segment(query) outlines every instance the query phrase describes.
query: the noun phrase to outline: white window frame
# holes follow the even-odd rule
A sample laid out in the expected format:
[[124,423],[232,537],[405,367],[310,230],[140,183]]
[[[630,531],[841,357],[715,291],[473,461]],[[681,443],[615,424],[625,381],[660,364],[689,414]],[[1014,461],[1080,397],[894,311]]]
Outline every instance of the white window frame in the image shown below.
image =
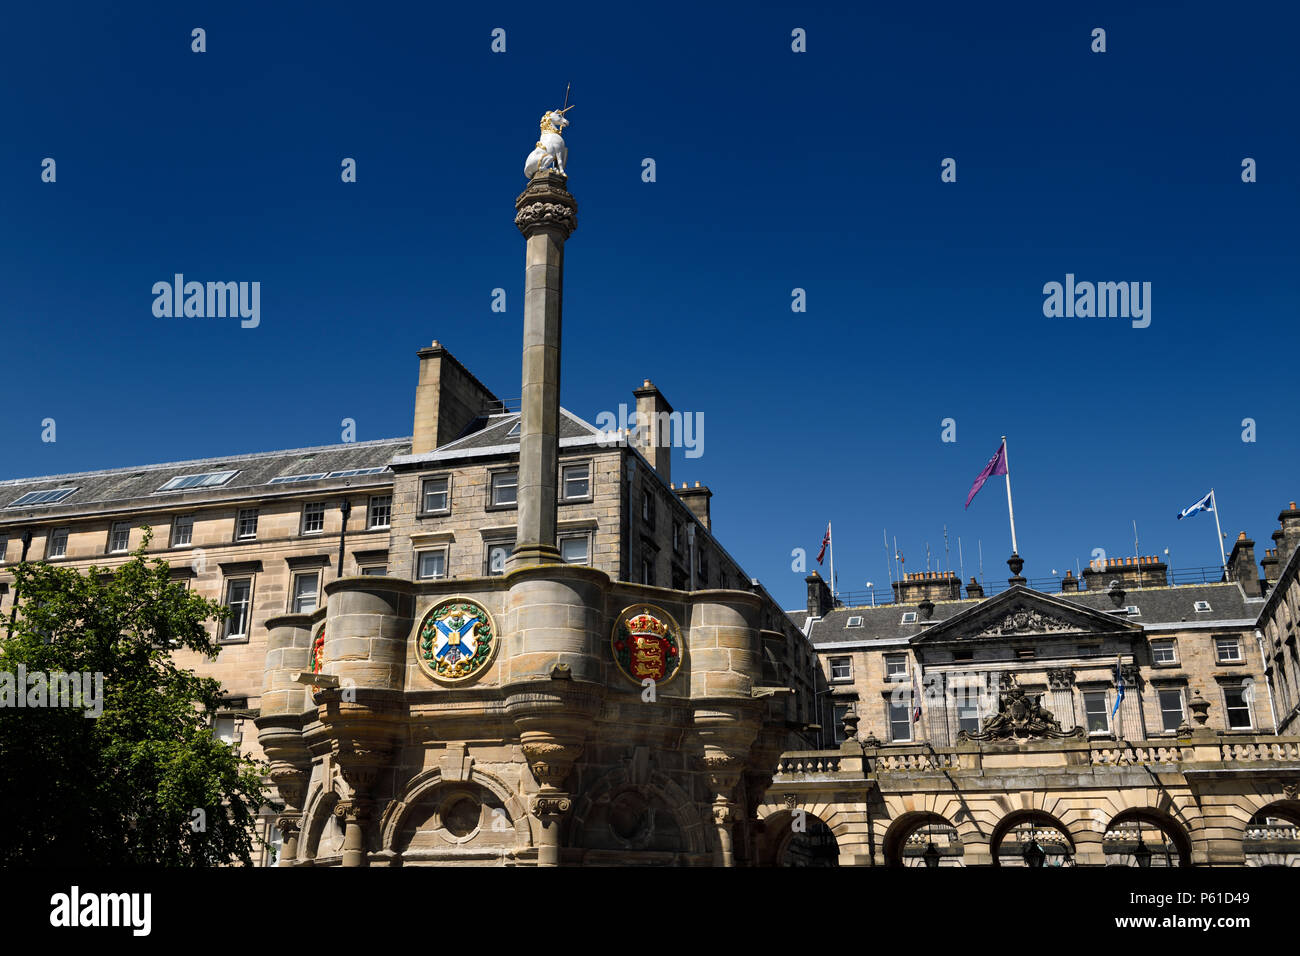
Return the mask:
[[[592,468],[591,460],[586,461],[563,463],[561,466],[560,501],[578,502],[591,500],[593,495]],[[580,481],[585,483],[586,489],[580,494],[570,494],[569,489],[569,483]],[[585,470],[585,475],[580,478],[570,478],[569,471],[580,469]]]
[[[236,519],[235,536],[235,541],[248,541],[257,539],[257,531],[259,516],[259,508],[244,508],[238,510]],[[249,515],[251,515],[251,533],[245,535],[244,530]]]
[[223,624],[223,634],[222,641],[234,643],[246,642],[251,639],[254,579],[251,575],[236,575],[225,579],[222,592],[223,600],[223,606],[233,610],[234,606],[231,602],[231,590],[233,585],[243,582],[247,582],[247,596],[244,602],[245,608],[245,616],[243,633],[232,633],[230,629],[233,621],[233,613]]
[[[449,552],[447,547],[422,549],[416,552],[416,570],[417,580],[440,580],[448,577]],[[442,556],[442,571],[438,574],[424,574],[424,558],[431,557]]]
[[381,495],[371,495],[368,499],[366,513],[366,530],[382,530],[391,528],[392,504],[392,493]]
[[[1154,664],[1161,665],[1172,665],[1178,663],[1177,643],[1175,638],[1169,638],[1167,639],[1154,639],[1150,642],[1152,654],[1152,660]],[[1159,651],[1167,647],[1170,655],[1170,660],[1161,660],[1159,657]]]
[[[1226,684],[1221,687],[1221,695],[1224,711],[1224,724],[1227,729],[1236,731],[1255,730],[1254,711],[1249,692],[1249,684],[1244,682],[1237,684]],[[1231,708],[1228,702],[1228,693],[1234,691],[1240,693],[1242,698],[1242,706],[1245,710],[1248,723],[1243,726],[1233,726],[1231,719],[1231,713],[1234,709],[1238,710],[1242,708]]]
[[[47,539],[46,558],[57,558],[66,557],[70,529],[65,527],[52,529]],[[56,541],[59,545],[57,552],[55,548]]]
[[[1157,702],[1161,717],[1161,727],[1167,733],[1174,733],[1177,729],[1186,719],[1186,711],[1184,697],[1182,689],[1178,687],[1163,687],[1157,689]],[[1173,712],[1165,707],[1165,696],[1169,694],[1175,694],[1178,699],[1178,719],[1172,728],[1168,726],[1167,714]]]
[[[1082,698],[1084,725],[1089,735],[1107,734],[1111,732],[1111,704],[1109,692],[1104,689],[1082,690]],[[1100,696],[1103,704],[1102,714],[1105,724],[1103,729],[1092,729],[1088,704],[1089,697],[1093,697]]]
[[[885,673],[885,680],[892,682],[906,680],[909,675],[909,662],[905,653],[888,653],[884,655]],[[902,666],[901,672],[895,672],[894,667],[901,662]]]
[[[488,495],[488,507],[494,509],[505,509],[516,508],[518,504],[518,470],[511,469],[490,472]],[[498,491],[508,488],[512,490],[512,497],[510,501],[498,501]]]
[[[131,525],[129,521],[116,521],[111,523],[106,551],[109,554],[117,554],[129,552]],[[125,539],[118,544],[118,536],[124,534]]]
[[850,616],[847,620],[846,627],[855,628],[864,626],[864,620],[863,616],[858,615],[856,616]]
[[[300,528],[300,535],[319,535],[324,533],[326,506],[324,501],[310,501],[303,504]],[[313,529],[308,526],[309,514],[313,516],[319,515],[319,527]]]
[[[420,485],[420,513],[426,515],[446,515],[451,513],[451,504],[452,476],[447,474],[422,477]],[[430,494],[429,485],[438,482],[444,483],[445,488],[440,494],[445,498],[445,504],[439,508],[430,508],[428,504]],[[431,494],[439,494],[435,491]]]
[[237,474],[237,470],[217,472],[189,474],[174,476],[166,481],[163,486],[157,489],[159,492],[197,488],[217,487],[226,483]]
[[[896,701],[892,695],[886,698],[887,720],[891,742],[912,742],[914,738],[912,715],[914,706],[909,695],[900,695]],[[903,711],[903,722],[906,727],[906,736],[898,736],[895,720],[895,711],[897,707],[901,707]]]
[[[557,544],[561,552],[561,556],[565,563],[586,566],[592,566],[592,535],[588,532],[563,534],[558,536]],[[572,561],[564,556],[564,545],[565,541],[582,541],[585,547],[583,561]]]
[[[505,567],[515,546],[515,540],[498,540],[485,541],[484,562],[485,571],[487,576],[499,576],[505,573]],[[497,571],[492,571],[492,553],[498,549],[505,549],[501,564],[501,569]]]
[[[836,656],[830,657],[828,662],[829,666],[830,680],[834,682],[851,682],[853,678],[853,660],[851,655],[849,656]],[[837,673],[837,669],[842,667],[847,671],[844,673]]]
[[[1241,639],[1233,635],[1218,635],[1214,637],[1215,659],[1217,663],[1240,663],[1245,660]],[[1233,656],[1225,656],[1222,652],[1227,641],[1232,641]]]
[[914,611],[908,611],[903,613],[900,624],[906,624],[915,623],[917,620],[918,612]]
[[[195,514],[174,515],[172,522],[170,540],[170,547],[191,547],[193,543],[193,535],[195,520]],[[180,533],[182,529],[186,529],[185,540],[180,540]]]
[[[311,570],[294,573],[291,584],[291,613],[306,614],[312,613],[320,607],[319,599],[321,574],[319,570]],[[299,594],[299,582],[312,577],[315,581],[315,586],[310,599],[313,605],[305,610],[299,605],[305,595]]]

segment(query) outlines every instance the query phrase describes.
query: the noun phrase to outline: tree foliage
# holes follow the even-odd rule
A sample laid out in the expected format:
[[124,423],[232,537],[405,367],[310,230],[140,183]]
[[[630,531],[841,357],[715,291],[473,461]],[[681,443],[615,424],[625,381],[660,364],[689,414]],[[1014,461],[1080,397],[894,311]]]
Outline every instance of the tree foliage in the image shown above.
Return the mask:
[[0,625],[0,675],[67,674],[102,674],[102,713],[89,718],[93,700],[81,700],[79,706],[0,707],[0,866],[116,865],[202,866],[251,862],[257,813],[268,801],[263,766],[245,758],[212,734],[210,715],[220,705],[220,683],[177,666],[171,652],[184,648],[212,658],[220,649],[207,624],[224,619],[225,609],[173,579],[168,562],[144,557],[151,533],[146,529],[144,543],[117,569],[91,568],[86,571],[27,561],[13,568],[15,594],[21,601],[16,618]]

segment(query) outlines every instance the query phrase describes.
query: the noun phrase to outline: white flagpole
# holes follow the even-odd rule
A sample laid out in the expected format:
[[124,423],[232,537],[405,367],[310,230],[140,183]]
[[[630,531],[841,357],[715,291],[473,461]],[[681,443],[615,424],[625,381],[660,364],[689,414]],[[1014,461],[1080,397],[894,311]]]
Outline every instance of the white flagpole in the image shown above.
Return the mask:
[[1014,554],[1018,554],[1018,549],[1016,537],[1010,480],[1009,473],[1009,456],[1007,450],[1007,443],[1006,436],[1002,436],[1004,464],[1006,465],[1006,484],[1011,534]]
[[1216,527],[1221,555],[1223,571],[1226,579],[1227,573],[1227,568],[1226,555],[1224,551],[1223,538],[1221,530],[1217,500],[1213,487],[1211,490],[1211,499],[1216,521]]
[[833,540],[833,531],[832,524],[828,522],[829,553],[832,599],[832,603],[834,607],[836,593],[835,580],[833,551],[834,547]]

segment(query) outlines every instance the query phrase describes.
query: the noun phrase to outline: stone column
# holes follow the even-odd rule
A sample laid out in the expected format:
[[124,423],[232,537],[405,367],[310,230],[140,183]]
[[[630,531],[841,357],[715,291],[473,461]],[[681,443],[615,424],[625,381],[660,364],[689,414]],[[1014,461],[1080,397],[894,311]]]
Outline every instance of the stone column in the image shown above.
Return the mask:
[[364,831],[371,812],[371,802],[363,799],[341,801],[334,807],[334,812],[344,826],[344,839],[341,864],[345,867],[360,867],[365,865],[364,840]]
[[537,174],[516,201],[516,225],[526,239],[526,259],[521,407],[520,458],[518,477],[518,519],[516,545],[510,564],[515,567],[561,562],[556,540],[557,506],[562,281],[564,243],[576,227],[576,202],[565,188],[567,177],[551,170]]

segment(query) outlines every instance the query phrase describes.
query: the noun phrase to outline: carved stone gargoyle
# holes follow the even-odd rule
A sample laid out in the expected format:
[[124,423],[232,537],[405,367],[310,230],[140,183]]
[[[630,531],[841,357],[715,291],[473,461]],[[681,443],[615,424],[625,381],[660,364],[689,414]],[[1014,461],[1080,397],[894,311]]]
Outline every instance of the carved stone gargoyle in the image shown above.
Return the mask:
[[957,737],[958,741],[970,740],[981,741],[988,740],[1042,738],[1056,739],[1081,737],[1084,733],[1083,727],[1076,727],[1069,731],[1063,731],[1052,713],[1040,704],[1040,695],[1027,694],[1013,675],[1008,687],[999,696],[999,712],[985,721],[979,732],[960,731]]

